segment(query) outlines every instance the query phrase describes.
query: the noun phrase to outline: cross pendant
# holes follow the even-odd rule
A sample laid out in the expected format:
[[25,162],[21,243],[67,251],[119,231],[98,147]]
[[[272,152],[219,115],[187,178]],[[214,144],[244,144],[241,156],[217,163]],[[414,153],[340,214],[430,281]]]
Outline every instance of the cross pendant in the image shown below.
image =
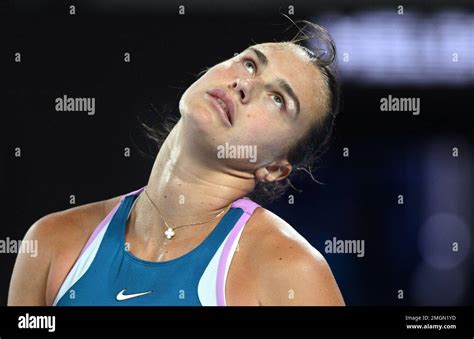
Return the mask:
[[170,227],[168,227],[166,231],[164,233],[167,239],[172,239],[175,235],[175,231]]

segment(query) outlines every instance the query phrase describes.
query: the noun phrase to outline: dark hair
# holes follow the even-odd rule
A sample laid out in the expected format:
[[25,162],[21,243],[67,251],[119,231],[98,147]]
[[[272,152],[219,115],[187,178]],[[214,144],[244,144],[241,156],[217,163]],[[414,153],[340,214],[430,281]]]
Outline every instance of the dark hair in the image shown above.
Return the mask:
[[[317,182],[312,175],[312,166],[317,163],[328,148],[336,117],[339,112],[340,98],[340,90],[335,68],[336,50],[334,42],[325,28],[311,22],[302,20],[297,22],[306,24],[303,28],[298,28],[298,32],[290,41],[281,41],[295,44],[304,50],[310,58],[311,63],[320,70],[326,85],[326,104],[325,111],[321,119],[316,119],[305,135],[289,146],[285,153],[288,160],[293,167],[293,171],[286,179],[269,183],[257,182],[255,188],[246,196],[263,206],[269,204],[282,196],[289,186],[293,187],[290,180],[302,170],[308,173],[313,180]],[[158,110],[153,107],[154,111],[159,115],[158,121],[152,127],[140,121],[148,138],[154,141],[155,148],[159,151],[165,139],[178,120],[176,116],[165,114],[166,111]],[[300,44],[303,41],[310,41],[315,48],[311,49]],[[209,69],[205,68],[198,76]]]

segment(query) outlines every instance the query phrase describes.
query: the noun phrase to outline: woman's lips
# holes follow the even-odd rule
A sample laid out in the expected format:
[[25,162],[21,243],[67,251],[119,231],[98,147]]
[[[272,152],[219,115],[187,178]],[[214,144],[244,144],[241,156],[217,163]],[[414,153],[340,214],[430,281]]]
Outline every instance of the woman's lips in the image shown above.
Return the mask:
[[232,124],[228,113],[227,110],[222,107],[220,101],[219,103],[219,99],[215,97],[208,93],[206,93],[206,97],[207,97],[211,104],[218,112],[224,122],[228,127],[232,127]]
[[223,104],[224,107],[225,105],[225,111],[229,121],[230,121],[231,125],[233,125],[235,121],[235,113],[236,107],[233,99],[229,93],[223,88],[214,88],[208,91],[207,90],[207,94],[215,98],[219,98],[218,103]]

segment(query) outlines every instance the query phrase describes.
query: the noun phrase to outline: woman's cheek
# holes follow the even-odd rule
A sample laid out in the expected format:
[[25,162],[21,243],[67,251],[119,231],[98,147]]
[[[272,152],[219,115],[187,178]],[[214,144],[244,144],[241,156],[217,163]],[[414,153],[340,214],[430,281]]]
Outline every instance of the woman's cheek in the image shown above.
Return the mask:
[[270,128],[271,130],[271,121],[270,121],[263,115],[254,113],[249,113],[247,118],[248,118],[247,124],[246,124],[251,131],[256,137],[255,133],[265,133],[266,129]]
[[232,71],[232,62],[229,60],[215,66],[211,69],[209,73],[210,77],[217,79],[225,79],[231,75]]

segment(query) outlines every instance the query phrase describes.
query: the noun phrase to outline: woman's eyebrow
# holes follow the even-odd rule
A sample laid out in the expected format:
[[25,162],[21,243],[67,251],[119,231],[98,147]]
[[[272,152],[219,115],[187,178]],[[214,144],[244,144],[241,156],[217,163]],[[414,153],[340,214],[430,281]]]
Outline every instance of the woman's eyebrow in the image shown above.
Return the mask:
[[257,59],[258,57],[260,63],[264,66],[266,66],[268,63],[268,58],[259,50],[253,47],[249,47],[248,50],[250,50],[254,52],[257,56]]

